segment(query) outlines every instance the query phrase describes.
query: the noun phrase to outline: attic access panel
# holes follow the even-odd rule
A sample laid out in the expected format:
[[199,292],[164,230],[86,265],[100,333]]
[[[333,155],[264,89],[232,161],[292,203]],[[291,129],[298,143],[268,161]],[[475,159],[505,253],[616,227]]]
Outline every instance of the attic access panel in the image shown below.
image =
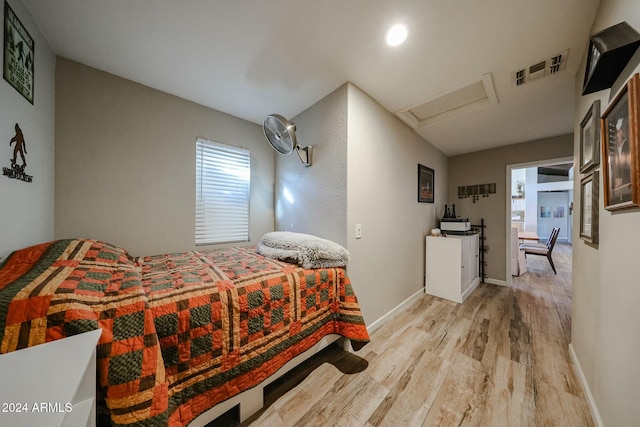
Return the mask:
[[625,21],[606,29],[592,36],[590,41],[582,93],[584,95],[610,88],[623,70],[640,45],[640,34]]
[[396,115],[414,129],[417,129],[435,122],[442,119],[454,116],[458,114],[473,111],[491,105],[497,104],[498,100],[495,91],[490,72],[466,85],[453,90],[442,93],[434,97],[398,111]]

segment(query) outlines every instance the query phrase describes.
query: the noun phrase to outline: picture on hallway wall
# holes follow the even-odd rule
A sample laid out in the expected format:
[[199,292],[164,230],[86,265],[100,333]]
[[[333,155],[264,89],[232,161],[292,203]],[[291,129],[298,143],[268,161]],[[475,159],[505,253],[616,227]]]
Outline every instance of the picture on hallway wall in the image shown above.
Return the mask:
[[559,206],[551,207],[541,206],[540,209],[540,218],[565,218],[565,207],[563,206]]
[[564,206],[558,206],[553,208],[553,218],[565,218],[565,210]]
[[631,208],[640,206],[640,171],[638,146],[640,97],[638,93],[640,89],[640,74],[635,74],[627,83],[616,96],[602,116],[600,125],[602,136],[602,157],[604,200],[605,209],[612,210]]
[[600,115],[600,100],[596,100],[592,105],[587,113],[581,123],[580,130],[580,173],[586,173],[598,165],[600,160],[600,125],[599,121]]
[[551,208],[542,206],[540,208],[540,218],[551,218],[552,216],[551,212]]
[[434,203],[434,174],[435,176],[434,170],[418,163],[418,202],[429,203]]
[[598,171],[595,171],[581,179],[580,206],[580,236],[586,243],[597,246],[599,238],[599,222],[598,218],[599,212],[598,200],[599,194]]

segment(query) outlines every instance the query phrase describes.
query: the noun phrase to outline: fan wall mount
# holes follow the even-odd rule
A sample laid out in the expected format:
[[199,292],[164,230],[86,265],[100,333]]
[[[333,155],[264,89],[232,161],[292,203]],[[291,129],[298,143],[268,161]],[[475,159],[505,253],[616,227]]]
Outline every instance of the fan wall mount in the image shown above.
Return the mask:
[[307,167],[311,166],[312,145],[302,148],[298,145],[296,135],[296,125],[281,115],[277,114],[269,114],[264,120],[263,127],[264,135],[274,150],[282,154],[288,155],[295,150],[303,164]]

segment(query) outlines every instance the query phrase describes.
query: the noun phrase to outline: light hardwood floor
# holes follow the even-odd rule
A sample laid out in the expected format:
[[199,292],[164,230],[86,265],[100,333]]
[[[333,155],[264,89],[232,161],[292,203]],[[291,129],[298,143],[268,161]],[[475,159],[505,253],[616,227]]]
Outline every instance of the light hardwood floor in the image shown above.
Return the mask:
[[512,288],[483,284],[461,305],[426,294],[374,332],[369,343],[354,356],[335,348],[327,350],[275,385],[272,397],[266,396],[268,407],[248,421],[251,427],[326,426],[592,426],[593,422],[578,380],[572,369],[568,348],[571,324],[571,246],[557,244],[553,256],[559,274],[554,275],[545,257],[528,257],[528,274],[515,278]]

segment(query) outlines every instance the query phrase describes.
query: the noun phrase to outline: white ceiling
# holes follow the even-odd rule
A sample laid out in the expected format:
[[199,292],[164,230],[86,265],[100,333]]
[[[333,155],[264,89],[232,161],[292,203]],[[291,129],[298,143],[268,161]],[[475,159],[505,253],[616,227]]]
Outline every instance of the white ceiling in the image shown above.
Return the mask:
[[[393,113],[461,87],[490,72],[499,104],[437,121],[417,131],[447,155],[451,155],[573,132],[576,74],[587,46],[589,33],[600,0],[249,0],[23,0],[56,54],[262,125],[264,116],[273,112],[292,118],[349,80]],[[547,58],[569,48],[566,71],[515,88],[511,82],[511,72]],[[386,28],[399,20],[410,24],[409,39],[400,47],[390,48],[384,42]]]

